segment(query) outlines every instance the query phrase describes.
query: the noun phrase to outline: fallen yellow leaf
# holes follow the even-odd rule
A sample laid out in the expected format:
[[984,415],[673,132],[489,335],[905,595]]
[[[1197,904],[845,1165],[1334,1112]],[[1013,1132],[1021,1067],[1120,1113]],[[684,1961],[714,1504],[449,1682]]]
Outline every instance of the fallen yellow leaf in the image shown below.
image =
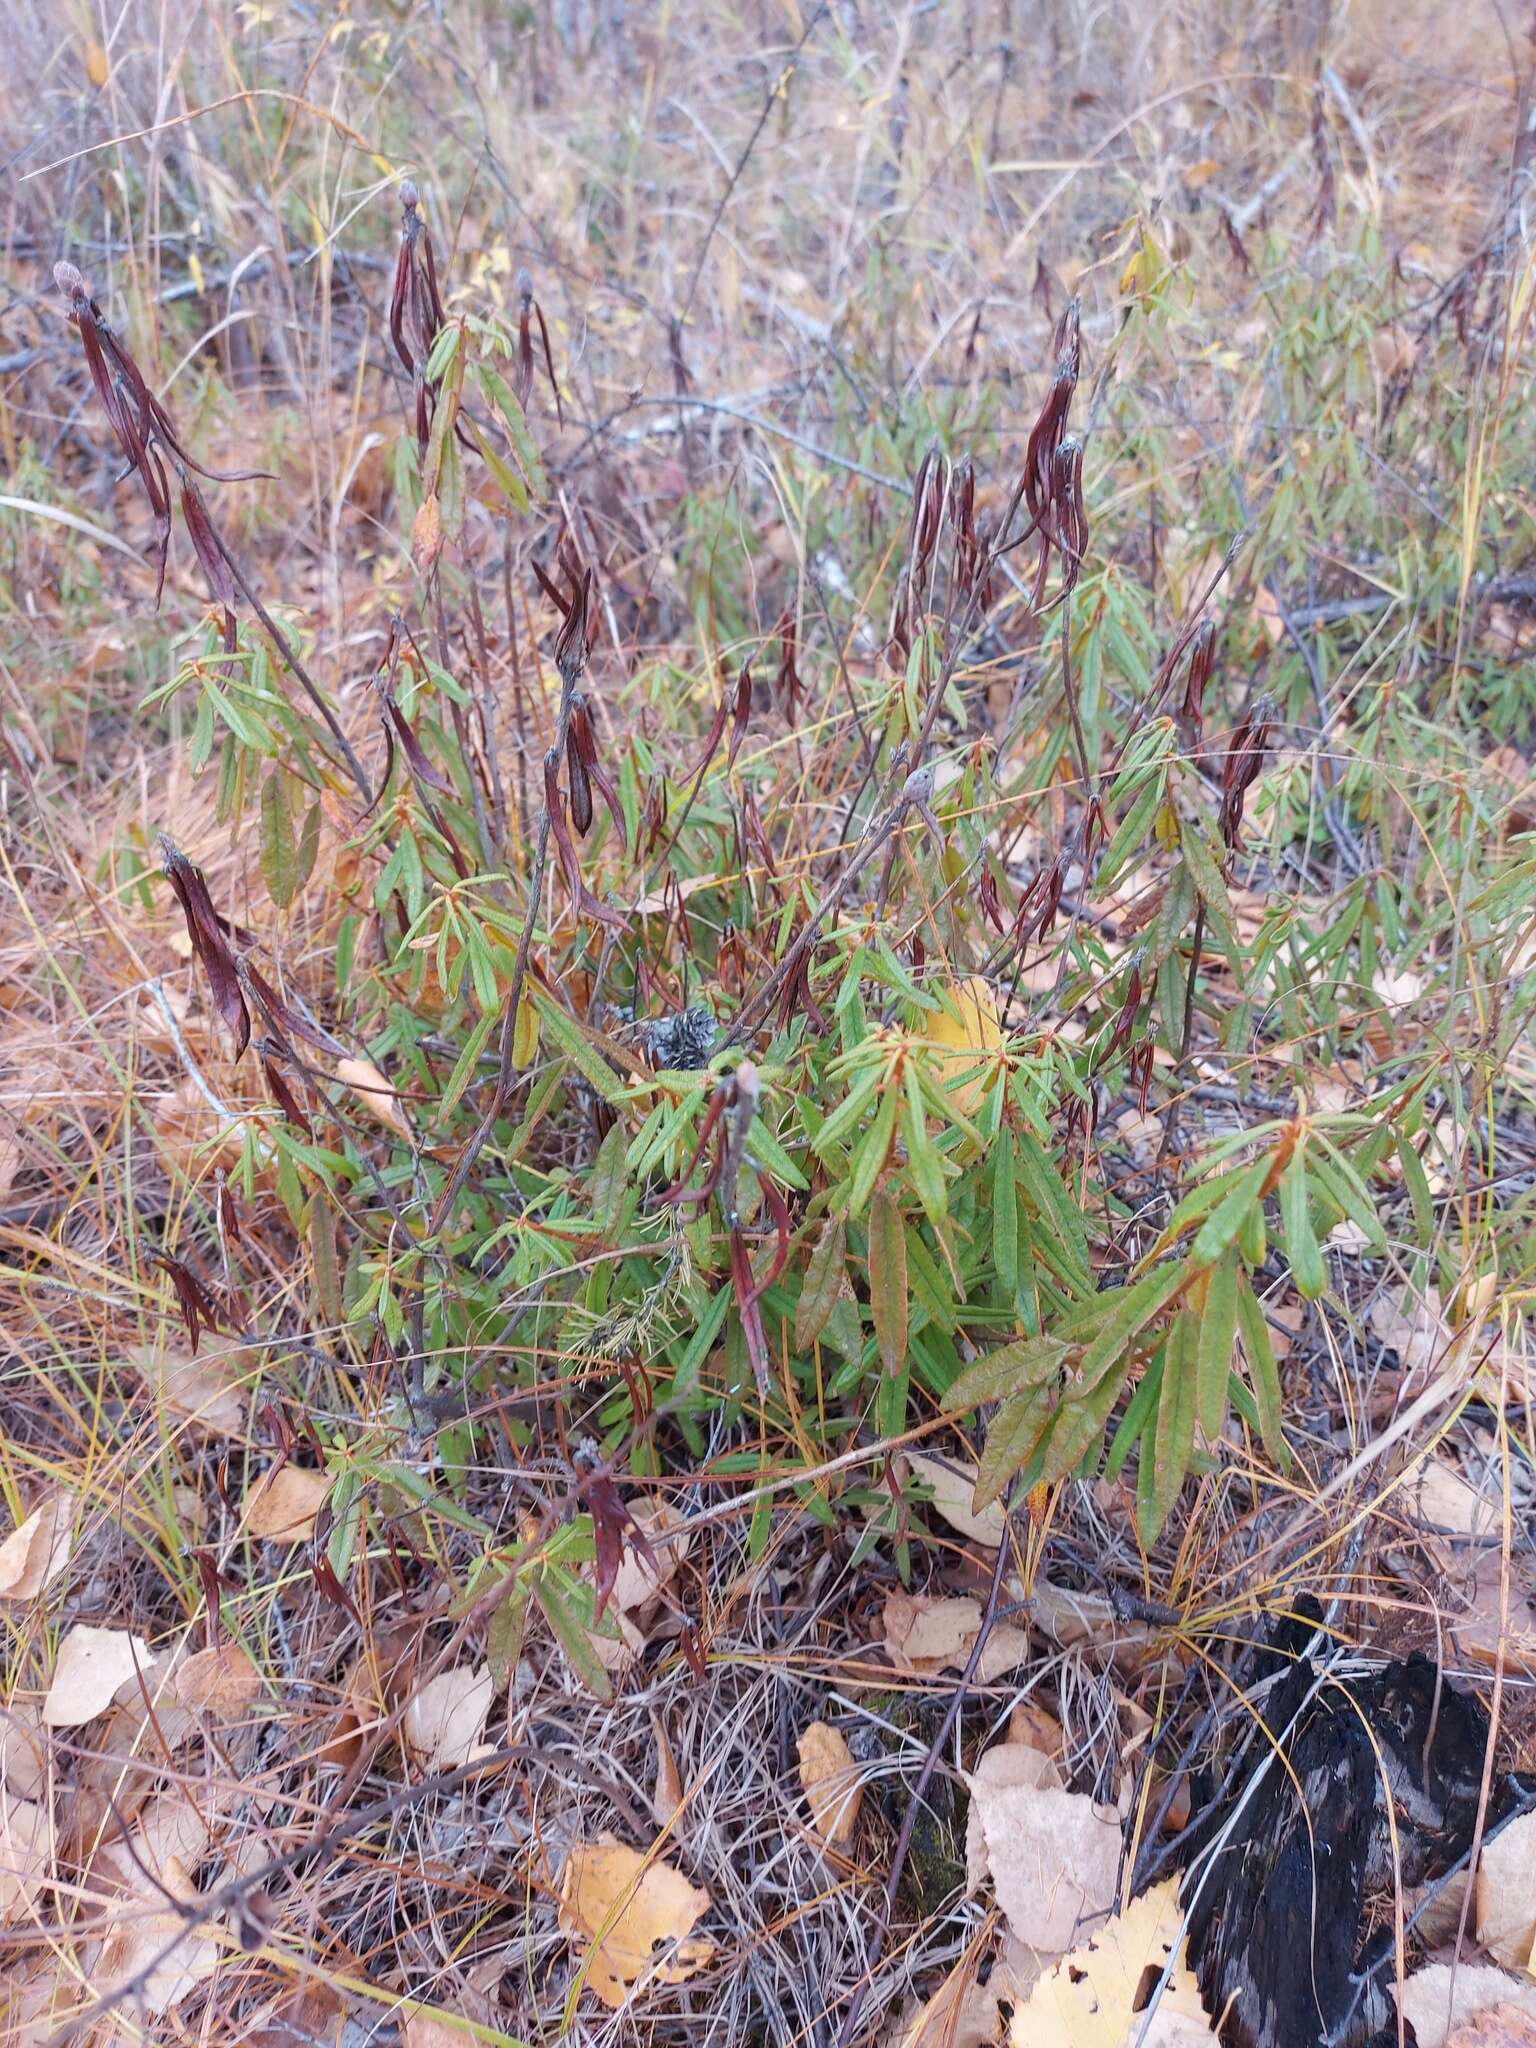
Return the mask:
[[586,1982],[610,2009],[621,2009],[637,1981],[652,1976],[667,1984],[680,1984],[706,1965],[714,1953],[714,1943],[690,1932],[712,1903],[709,1892],[692,1885],[673,1867],[604,1836],[596,1843],[578,1845],[569,1855],[562,1878],[560,1918],[563,1928],[576,1942],[587,1943]]
[[[1011,2048],[1126,2048],[1129,2043],[1145,2044],[1145,2048],[1177,2048],[1214,2039],[1195,1980],[1184,1959],[1176,1877],[1139,1896],[1039,1980],[1028,2000],[1013,2013]],[[1149,1969],[1161,1975],[1172,1953],[1175,1962],[1154,2012],[1137,2011],[1138,1994]]]
[[974,977],[936,989],[942,1005],[927,1018],[927,1035],[937,1049],[934,1058],[939,1077],[962,1114],[969,1115],[979,1106],[990,1081],[991,1058],[1003,1044],[1003,1032],[993,989],[983,978]]

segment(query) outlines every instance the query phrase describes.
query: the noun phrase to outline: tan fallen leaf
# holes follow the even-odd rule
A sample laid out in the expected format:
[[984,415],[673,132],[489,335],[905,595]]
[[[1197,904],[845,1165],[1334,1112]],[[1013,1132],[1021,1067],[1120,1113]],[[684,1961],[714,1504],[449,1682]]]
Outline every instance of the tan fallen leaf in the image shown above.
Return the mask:
[[999,2048],[1007,2033],[1003,2008],[1021,2004],[1041,1972],[1034,1954],[1010,1934],[1005,1934],[983,1983],[979,1980],[985,1940],[974,1941],[964,1952],[941,1986],[896,2033],[898,2048]]
[[[1140,1896],[1039,1979],[1027,2001],[1012,2015],[1012,2048],[1134,2048],[1190,2048],[1215,2040],[1193,1976],[1184,1962],[1177,1897],[1178,1879],[1171,1879]],[[1136,2010],[1145,1975],[1151,1970],[1161,1974],[1172,1955],[1175,1965],[1154,2011]]]
[[49,1871],[51,1844],[47,1810],[40,1804],[17,1798],[0,1789],[0,1925],[16,1923],[29,1918]]
[[1536,2048],[1536,2016],[1511,2003],[1502,2003],[1495,2007],[1485,2009],[1457,2029],[1448,2039],[1447,2048]]
[[177,2004],[217,1969],[222,1955],[219,1945],[200,1925],[189,1927],[187,1920],[166,1901],[165,1895],[188,1906],[200,1897],[182,1861],[173,1855],[158,1863],[134,1868],[134,1884],[124,1893],[119,1921],[103,1942],[92,1971],[93,1987],[104,1995],[132,1984],[135,2007],[156,2015]]
[[712,1940],[692,1935],[692,1928],[713,1903],[708,1892],[692,1885],[673,1867],[605,1836],[595,1843],[578,1845],[568,1857],[562,1878],[560,1920],[567,1935],[585,1951],[585,1982],[610,2009],[621,2010],[635,1984],[652,1977],[670,1985],[684,1982],[709,1962],[715,1950]]
[[[997,1763],[988,1766],[989,1751],[968,1780],[980,1842],[997,1901],[1014,1935],[1041,1955],[1058,1955],[1069,1948],[1081,1929],[1113,1908],[1122,1846],[1119,1816],[1062,1787],[1052,1760],[1013,1744],[1003,1744]],[[1035,1758],[1035,1782],[1020,1782],[1022,1763]]]
[[9,1706],[0,1705],[0,1787],[19,1798],[33,1800],[43,1797],[46,1790],[50,1739],[43,1723],[40,1705],[32,1700],[15,1699]]
[[258,1539],[293,1544],[310,1541],[314,1533],[314,1520],[332,1484],[327,1474],[295,1466],[290,1461],[257,1481],[245,1495],[244,1525],[247,1533]]
[[0,1971],[0,2040],[9,2048],[43,2048],[81,2013],[87,2001],[78,1983],[62,1968],[55,1949],[29,1968],[19,1957]]
[[478,2037],[462,2026],[455,2026],[435,2012],[417,2008],[404,2017],[401,2023],[402,2048],[473,2048]]
[[1382,970],[1377,973],[1372,984],[1375,993],[1388,1009],[1403,1009],[1418,1002],[1428,985],[1424,977],[1410,968],[1398,971]]
[[942,1458],[930,1453],[914,1450],[904,1454],[913,1475],[931,1492],[931,1506],[941,1518],[960,1533],[994,1549],[1002,1542],[1006,1527],[1006,1516],[1001,1502],[992,1502],[978,1513],[973,1506],[977,1477],[975,1467],[957,1459]]
[[[937,1597],[896,1592],[888,1595],[883,1612],[884,1646],[898,1669],[927,1676],[965,1665],[980,1629],[982,1608],[977,1600],[963,1596]],[[978,1682],[985,1684],[1027,1662],[1031,1653],[1027,1633],[1006,1623],[991,1629],[975,1674]]]
[[1007,1737],[1008,1743],[1033,1749],[1058,1762],[1064,1754],[1065,1738],[1060,1722],[1033,1698],[1027,1698],[1017,1702],[1011,1710]]
[[1030,1595],[1029,1610],[1031,1624],[1060,1649],[1079,1649],[1111,1664],[1122,1676],[1141,1672],[1160,1657],[1171,1659],[1171,1653],[1148,1625],[1118,1616],[1106,1597],[1037,1578]]
[[1459,1581],[1468,1601],[1468,1611],[1452,1619],[1455,1640],[1462,1652],[1490,1668],[1502,1658],[1506,1670],[1536,1677],[1536,1603],[1526,1579],[1524,1557],[1517,1554],[1510,1562],[1507,1610],[1503,1604],[1501,1548],[1492,1543],[1481,1548],[1472,1560],[1470,1574]]
[[797,1739],[800,1783],[812,1815],[814,1831],[827,1846],[844,1850],[854,1838],[862,1795],[859,1772],[841,1732],[819,1720],[808,1725]]
[[68,1631],[60,1645],[51,1687],[43,1705],[43,1721],[50,1727],[78,1726],[97,1717],[112,1705],[119,1687],[152,1669],[155,1661],[144,1642],[127,1632],[76,1624]]
[[50,1494],[0,1545],[0,1598],[23,1601],[35,1598],[66,1568],[71,1554],[75,1495],[62,1489]]
[[686,1537],[657,1543],[656,1537],[679,1528],[685,1519],[666,1502],[634,1509],[636,1523],[652,1543],[654,1563],[629,1545],[625,1545],[610,1598],[625,1613],[642,1618],[671,1583],[687,1557],[690,1545]]
[[650,1803],[651,1814],[661,1828],[668,1827],[683,1805],[684,1793],[678,1766],[663,1721],[653,1709],[649,1715],[657,1756],[656,1777]]
[[361,1105],[381,1123],[392,1129],[409,1142],[414,1138],[398,1094],[377,1066],[367,1058],[347,1056],[337,1060],[334,1077],[356,1095]]
[[169,1690],[177,1703],[188,1710],[205,1713],[217,1720],[230,1721],[239,1717],[261,1689],[261,1676],[248,1654],[238,1643],[231,1642],[199,1651],[186,1658],[175,1671]]
[[1460,1962],[1453,1973],[1449,1964],[1429,1964],[1417,1971],[1405,1984],[1401,2011],[1414,2027],[1419,2048],[1448,2048],[1456,2032],[1483,2013],[1507,2005],[1536,2016],[1536,1985],[1492,1966]]
[[144,1805],[133,1829],[99,1846],[93,1861],[93,1874],[135,1896],[153,1888],[148,1875],[173,1862],[185,1869],[195,1868],[205,1855],[213,1834],[208,1811],[183,1787],[169,1787],[154,1794]]
[[[991,1874],[983,1812],[987,1801],[1013,1788],[1037,1789],[1044,1788],[1061,1789],[1065,1784],[1055,1758],[1027,1742],[1010,1739],[982,1754],[970,1779],[972,1795],[967,1812],[966,1843],[967,1883],[974,1890]],[[982,1798],[977,1796],[978,1787],[982,1788]]]
[[1499,1964],[1516,1971],[1528,1970],[1536,1937],[1536,1812],[1519,1816],[1483,1848],[1477,1874],[1475,1898],[1477,1938]]
[[450,1770],[467,1763],[480,1745],[495,1688],[488,1666],[474,1667],[466,1665],[443,1671],[431,1679],[407,1702],[402,1720],[402,1739],[407,1750],[427,1770]]
[[934,1063],[941,1082],[962,1114],[969,1115],[978,1107],[992,1082],[992,1058],[1002,1046],[1003,1035],[995,991],[982,977],[971,977],[934,990],[942,999],[940,1007],[927,1014],[923,1029],[936,1048]]
[[1427,1530],[1464,1537],[1472,1536],[1497,1540],[1502,1518],[1500,1502],[1488,1498],[1442,1455],[1431,1454],[1408,1483],[1406,1493],[1418,1522]]
[[215,1435],[240,1436],[245,1432],[249,1390],[261,1372],[263,1353],[239,1341],[203,1336],[197,1357],[159,1345],[126,1347],[124,1360],[142,1380],[155,1404],[165,1412]]

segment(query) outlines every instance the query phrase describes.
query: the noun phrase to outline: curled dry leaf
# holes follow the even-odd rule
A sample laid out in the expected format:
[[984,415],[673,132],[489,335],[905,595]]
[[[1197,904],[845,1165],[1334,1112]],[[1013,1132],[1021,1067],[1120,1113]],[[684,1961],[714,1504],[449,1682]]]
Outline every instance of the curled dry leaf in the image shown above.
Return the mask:
[[230,1721],[239,1717],[261,1689],[261,1677],[249,1655],[238,1643],[230,1642],[194,1653],[178,1666],[169,1689],[174,1700],[185,1709],[208,1714],[216,1720]]
[[258,1539],[293,1544],[312,1540],[316,1515],[331,1487],[328,1475],[286,1463],[271,1474],[263,1476],[246,1494],[244,1523],[247,1533]]
[[127,1632],[76,1624],[68,1631],[59,1648],[52,1684],[43,1705],[43,1720],[49,1727],[72,1727],[88,1722],[111,1707],[119,1688],[151,1670],[155,1661],[144,1642]]
[[[1134,2048],[1194,2048],[1215,2038],[1200,2001],[1198,1986],[1184,1958],[1175,1878],[1133,1899],[1126,1912],[1111,1919],[1037,1982],[1028,2000],[1013,2013],[1011,2048]],[[1152,2012],[1137,2010],[1149,1971],[1159,1979],[1172,1956],[1174,1968]]]
[[1513,1970],[1529,1970],[1536,1941],[1536,1811],[1517,1818],[1483,1849],[1476,1880],[1476,1925],[1478,1938],[1497,1962]]
[[444,1671],[428,1681],[407,1703],[401,1724],[405,1749],[427,1770],[451,1770],[468,1762],[482,1745],[483,1730],[492,1702],[494,1688],[489,1666],[462,1666]]
[[49,1872],[50,1834],[47,1810],[39,1803],[17,1798],[0,1789],[0,1926],[28,1919]]
[[[1402,2013],[1415,2029],[1419,2048],[1466,2048],[1465,2028],[1486,2013],[1512,2008],[1536,2018],[1536,1984],[1491,1966],[1461,1962],[1453,1972],[1449,1964],[1428,1964],[1409,1978],[1403,1990]],[[1485,2048],[1494,2048],[1494,2043],[1485,2041]]]
[[604,1836],[595,1843],[578,1845],[569,1855],[562,1878],[560,1920],[573,1942],[586,1947],[586,1983],[612,2010],[622,2009],[633,1985],[653,1975],[669,1985],[684,1982],[710,1961],[715,1948],[710,1939],[692,1936],[692,1928],[713,1903],[708,1892],[692,1885],[677,1869]]
[[668,1827],[683,1805],[684,1795],[680,1774],[664,1723],[653,1709],[649,1716],[657,1753],[656,1779],[650,1802],[652,1816],[660,1827]]
[[348,1056],[336,1061],[335,1078],[356,1095],[361,1105],[379,1122],[392,1129],[409,1143],[413,1136],[398,1095],[377,1066],[367,1058]]
[[1070,1946],[1081,1928],[1113,1908],[1119,1871],[1121,1840],[1119,1816],[1082,1795],[1063,1789],[1053,1762],[1018,1745],[1006,1744],[984,1756],[969,1782],[979,1844],[999,1904],[1015,1936],[1042,1955],[1059,1955]]
[[829,1724],[819,1721],[809,1724],[798,1737],[797,1748],[801,1786],[810,1808],[815,1831],[825,1845],[844,1850],[854,1838],[862,1794],[858,1771],[844,1736]]
[[246,1427],[247,1389],[261,1370],[262,1356],[258,1350],[234,1340],[204,1336],[196,1358],[160,1345],[127,1347],[124,1360],[143,1381],[157,1407],[214,1435],[242,1436]]
[[22,1601],[37,1597],[67,1566],[71,1552],[75,1496],[62,1488],[45,1499],[0,1545],[0,1598]]

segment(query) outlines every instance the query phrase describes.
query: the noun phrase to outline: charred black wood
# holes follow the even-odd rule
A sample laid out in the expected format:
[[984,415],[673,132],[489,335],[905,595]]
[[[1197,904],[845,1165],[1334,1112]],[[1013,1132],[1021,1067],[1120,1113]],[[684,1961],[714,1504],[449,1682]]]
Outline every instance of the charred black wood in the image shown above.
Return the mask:
[[[1307,1612],[1260,1656],[1274,1675],[1257,1738],[1235,1762],[1220,1793],[1188,1830],[1181,1900],[1188,1915],[1188,1956],[1224,2048],[1394,2048],[1399,2039],[1389,1971],[1381,1969],[1381,1939],[1370,1936],[1370,1902],[1442,1876],[1467,1857],[1475,1828],[1490,1724],[1481,1703],[1453,1686],[1434,1663],[1418,1654],[1363,1676],[1341,1676],[1302,1654],[1313,1615]],[[1488,1819],[1494,1825],[1528,1794],[1521,1780],[1495,1777]]]

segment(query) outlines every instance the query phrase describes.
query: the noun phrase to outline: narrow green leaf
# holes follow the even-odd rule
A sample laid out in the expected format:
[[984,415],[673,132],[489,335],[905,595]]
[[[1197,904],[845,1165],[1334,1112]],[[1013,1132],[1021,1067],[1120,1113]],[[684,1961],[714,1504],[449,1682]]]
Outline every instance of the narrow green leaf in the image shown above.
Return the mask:
[[438,1121],[445,1123],[456,1107],[475,1070],[497,1018],[494,1013],[484,1013],[477,1021],[456,1063],[438,1108]]
[[807,1264],[796,1309],[794,1339],[797,1352],[807,1353],[821,1334],[839,1297],[848,1286],[846,1266],[846,1231],[841,1216],[829,1215],[824,1222]]
[[1313,1159],[1312,1169],[1329,1194],[1334,1197],[1348,1218],[1356,1223],[1367,1238],[1372,1252],[1385,1250],[1386,1240],[1372,1197],[1353,1165],[1321,1130],[1313,1130],[1323,1155]]
[[992,1178],[992,1230],[994,1267],[1003,1301],[1011,1309],[1017,1301],[1019,1275],[1017,1195],[1012,1135],[1005,1131],[1000,1136],[995,1148]]
[[589,1043],[580,1027],[563,1006],[541,989],[534,989],[533,999],[541,1018],[551,1037],[566,1053],[599,1095],[613,1107],[627,1106],[628,1093],[621,1079]]
[[1112,1480],[1119,1475],[1131,1449],[1142,1436],[1156,1409],[1163,1376],[1166,1353],[1165,1345],[1149,1365],[1128,1403],[1111,1445],[1105,1464],[1105,1476]]
[[509,1576],[503,1596],[498,1602],[488,1622],[486,1636],[486,1656],[496,1690],[501,1693],[510,1685],[520,1654],[531,1588],[529,1575],[521,1573]]
[[915,1064],[909,1064],[904,1079],[904,1096],[901,1115],[902,1133],[907,1152],[909,1175],[925,1211],[936,1229],[942,1225],[947,1211],[947,1195],[943,1166],[936,1146],[928,1130],[924,1104]]
[[1236,1253],[1229,1250],[1209,1273],[1204,1311],[1200,1321],[1196,1352],[1197,1412],[1201,1429],[1209,1442],[1217,1439],[1225,1421],[1235,1344],[1239,1276]]
[[1327,1290],[1328,1276],[1311,1218],[1304,1153],[1297,1149],[1281,1177],[1278,1190],[1281,1218],[1287,1252],[1298,1291],[1305,1300],[1319,1299]]
[[952,1384],[944,1404],[948,1411],[955,1414],[991,1401],[1000,1401],[1055,1381],[1068,1347],[1056,1337],[1036,1336],[1010,1342],[970,1364]]
[[855,1154],[847,1199],[848,1213],[855,1218],[862,1217],[879,1174],[885,1165],[894,1132],[898,1101],[895,1089],[888,1089],[881,1100],[870,1128]]
[[1027,1464],[1058,1412],[1053,1389],[1043,1386],[1008,1399],[989,1428],[979,1464],[974,1506],[977,1512],[1001,1496],[1011,1480]]
[[1190,819],[1180,817],[1180,844],[1191,880],[1221,941],[1235,976],[1241,977],[1243,965],[1242,947],[1235,927],[1227,888],[1202,832]]
[[844,1100],[825,1118],[814,1141],[815,1149],[822,1159],[828,1159],[863,1120],[883,1077],[882,1068],[873,1065],[862,1073]]
[[272,901],[283,909],[290,905],[300,885],[298,851],[287,790],[287,778],[281,767],[273,767],[263,783],[260,802],[260,860],[263,877]]
[[1019,1136],[1017,1143],[1019,1178],[1032,1205],[1043,1220],[1055,1224],[1061,1234],[1064,1248],[1070,1255],[1071,1269],[1080,1274],[1085,1284],[1083,1292],[1091,1292],[1090,1270],[1085,1229],[1080,1211],[1064,1185],[1058,1169],[1037,1139],[1026,1131]]
[[548,1566],[541,1570],[533,1594],[579,1678],[600,1701],[607,1702],[613,1698],[612,1682],[591,1640],[593,1609],[591,1588],[579,1584],[558,1567]]
[[1288,1469],[1291,1460],[1282,1429],[1282,1397],[1278,1370],[1262,1307],[1246,1276],[1240,1276],[1238,1296],[1238,1319],[1258,1414],[1260,1434],[1266,1448],[1282,1469]]
[[1421,1158],[1409,1136],[1399,1133],[1396,1138],[1396,1148],[1412,1210],[1416,1243],[1420,1249],[1427,1249],[1433,1240],[1435,1231],[1435,1215],[1433,1198]]
[[1268,1157],[1257,1160],[1231,1177],[1225,1193],[1199,1229],[1190,1248],[1191,1260],[1198,1266],[1212,1266],[1237,1238],[1261,1192],[1269,1171]]
[[909,1303],[905,1225],[900,1208],[887,1186],[882,1186],[874,1196],[869,1222],[868,1264],[870,1301],[878,1348],[886,1373],[894,1376],[905,1359]]
[[727,1281],[715,1294],[700,1320],[674,1375],[672,1394],[673,1400],[692,1391],[704,1360],[716,1340],[734,1296],[732,1285]]
[[1169,1333],[1154,1442],[1156,1531],[1160,1531],[1181,1489],[1193,1451],[1196,1399],[1194,1348],[1195,1327],[1193,1317],[1185,1312],[1176,1319]]
[[1189,1280],[1193,1271],[1190,1261],[1164,1261],[1113,1297],[1114,1307],[1085,1351],[1074,1379],[1084,1392],[1096,1386],[1122,1357],[1134,1338]]

